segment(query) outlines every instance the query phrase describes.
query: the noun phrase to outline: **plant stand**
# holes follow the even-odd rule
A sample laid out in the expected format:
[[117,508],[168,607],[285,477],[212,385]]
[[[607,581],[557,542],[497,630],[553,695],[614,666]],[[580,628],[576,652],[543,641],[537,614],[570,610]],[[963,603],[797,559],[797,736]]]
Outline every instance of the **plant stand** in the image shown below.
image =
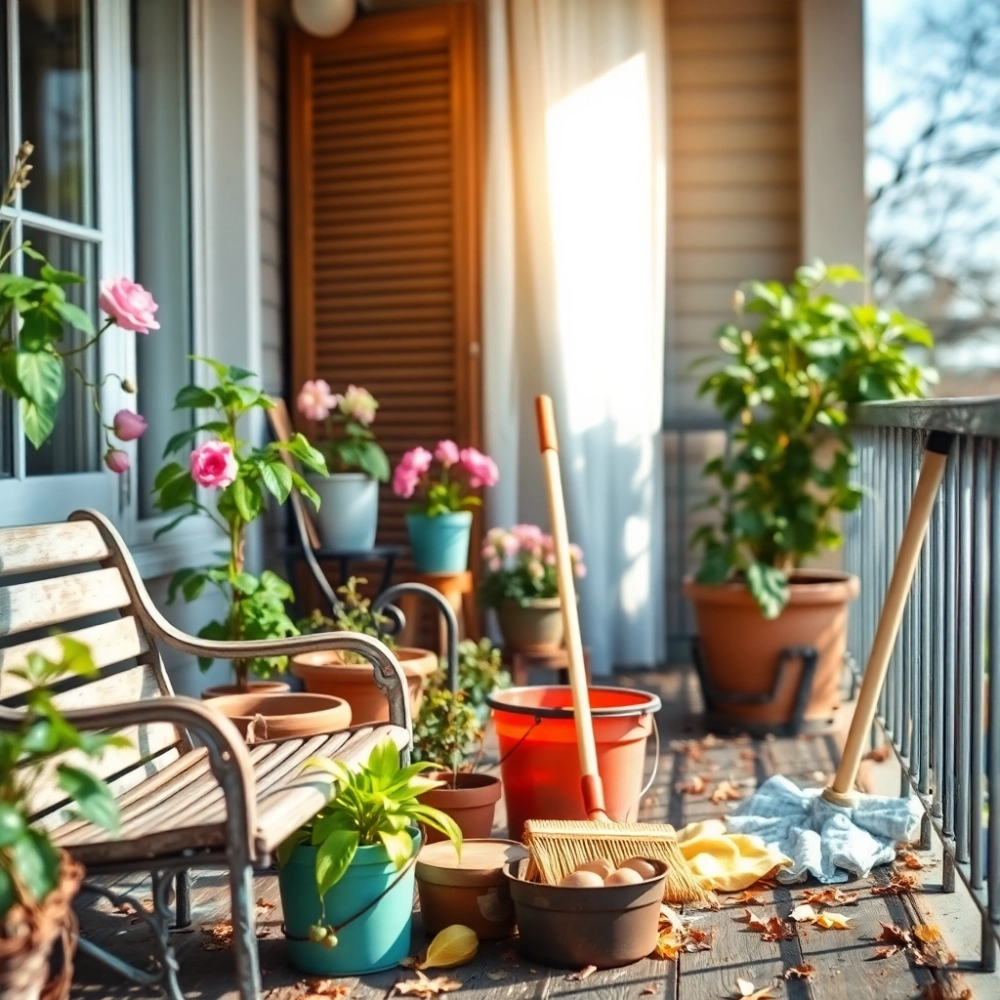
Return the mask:
[[[550,649],[522,650],[504,650],[504,661],[510,670],[514,687],[527,686],[531,668],[538,668],[560,672],[560,683],[568,683],[568,655],[565,647],[554,647]],[[588,686],[592,683],[589,648],[584,648],[583,652],[585,672]]]
[[[459,573],[415,573],[409,576],[407,582],[421,584],[438,592],[452,608],[457,619],[460,638],[479,636],[478,619],[474,596],[474,584],[472,572],[467,570]],[[407,645],[420,645],[420,617],[417,607],[418,594],[400,594],[397,602],[407,621],[411,630],[404,641],[397,636],[397,640]],[[438,627],[438,651],[446,651],[448,638],[444,621],[440,620]]]
[[[713,683],[706,669],[699,639],[695,637],[692,641],[692,657],[697,674],[710,724],[725,729],[735,729],[755,735],[769,733],[786,736],[796,736],[804,732],[826,728],[827,722],[807,723],[803,716],[811,694],[819,656],[814,647],[789,647],[781,651],[774,682],[770,691],[762,694],[748,694],[719,690]],[[793,668],[796,663],[801,663],[801,673],[791,718],[783,726],[759,725],[727,718],[725,711],[727,705],[765,705],[774,700],[781,687],[786,671]]]

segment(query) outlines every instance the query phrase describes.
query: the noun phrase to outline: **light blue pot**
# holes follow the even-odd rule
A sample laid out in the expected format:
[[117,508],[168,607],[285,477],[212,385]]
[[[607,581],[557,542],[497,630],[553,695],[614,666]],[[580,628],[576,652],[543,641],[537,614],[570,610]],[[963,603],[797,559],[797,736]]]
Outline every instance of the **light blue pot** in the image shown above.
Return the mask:
[[[322,919],[322,910],[315,880],[316,847],[300,845],[279,872],[279,885],[290,965],[303,972],[323,976],[359,975],[395,967],[401,960],[409,955],[416,865],[411,864],[403,876],[390,862],[383,846],[361,846],[342,879],[326,894],[326,923],[337,928],[377,898],[373,906],[337,932],[338,944],[332,948],[308,940],[309,927]],[[421,846],[421,833],[413,830],[414,855]]]
[[406,519],[413,559],[418,573],[462,573],[468,568],[469,548],[473,513],[467,511],[443,514],[433,517],[420,513],[407,514]]

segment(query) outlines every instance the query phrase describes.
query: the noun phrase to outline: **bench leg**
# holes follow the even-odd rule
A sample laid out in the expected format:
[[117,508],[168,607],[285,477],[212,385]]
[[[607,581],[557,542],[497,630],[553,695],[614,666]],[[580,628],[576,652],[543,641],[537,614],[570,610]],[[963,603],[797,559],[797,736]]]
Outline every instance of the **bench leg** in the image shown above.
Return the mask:
[[233,864],[230,871],[231,907],[233,931],[232,949],[236,968],[237,987],[240,1000],[259,1000],[261,987],[258,946],[256,934],[252,879],[253,873],[250,863],[241,865]]

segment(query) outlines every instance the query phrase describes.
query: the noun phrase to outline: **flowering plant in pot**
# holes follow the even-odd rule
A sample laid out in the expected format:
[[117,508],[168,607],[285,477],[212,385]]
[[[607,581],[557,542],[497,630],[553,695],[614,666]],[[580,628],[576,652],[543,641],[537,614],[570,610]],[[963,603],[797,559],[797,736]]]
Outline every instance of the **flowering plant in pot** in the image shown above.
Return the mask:
[[[53,844],[45,830],[32,825],[32,803],[41,787],[52,782],[53,756],[73,752],[77,757],[96,759],[109,747],[128,747],[128,739],[118,734],[79,732],[60,712],[51,695],[51,685],[70,676],[93,678],[98,672],[87,647],[72,639],[62,637],[60,660],[50,660],[37,653],[29,654],[24,666],[8,670],[26,685],[25,704],[15,727],[0,729],[0,995],[11,1000],[34,1000],[43,995],[50,1000],[64,1000],[69,994],[77,930],[71,904],[83,877],[83,869]],[[119,821],[117,806],[106,783],[76,761],[64,757],[54,767],[58,785],[80,817],[116,834]]]
[[440,784],[424,774],[432,766],[422,762],[400,767],[396,745],[387,738],[375,746],[367,762],[353,767],[336,760],[311,758],[306,765],[327,771],[335,780],[328,804],[278,849],[279,883],[290,963],[301,971],[319,975],[360,974],[393,967],[409,954],[416,853],[421,845],[420,825],[440,832],[460,850],[462,833],[449,817],[421,801],[420,796]]
[[[486,573],[480,588],[480,601],[485,607],[494,607],[506,647],[516,650],[536,650],[562,646],[563,639],[563,621],[556,577],[554,544],[551,535],[544,533],[537,525],[519,524],[508,530],[501,527],[492,528],[487,534],[482,549]],[[577,544],[570,547],[574,574],[580,579],[587,574],[582,552]]]
[[695,605],[704,668],[717,691],[772,699],[758,705],[722,700],[715,707],[745,721],[771,724],[789,721],[798,684],[776,682],[784,649],[810,646],[819,654],[806,718],[826,716],[838,705],[848,602],[857,594],[858,580],[841,573],[801,570],[806,559],[841,545],[838,517],[859,507],[863,492],[851,481],[855,458],[850,435],[850,407],[867,401],[921,396],[928,373],[910,358],[912,347],[931,347],[931,333],[918,321],[868,305],[850,305],[831,295],[825,286],[864,281],[854,267],[817,262],[797,269],[793,283],[753,282],[736,294],[737,322],[722,325],[717,332],[724,362],[699,387],[734,426],[731,454],[708,461],[704,473],[719,484],[706,505],[721,512],[717,523],[700,527],[692,540],[702,551],[701,568],[684,586]]
[[405,453],[393,472],[392,489],[397,496],[407,499],[418,498],[405,517],[416,570],[423,573],[457,573],[467,570],[473,508],[481,506],[482,500],[474,491],[496,485],[500,477],[496,464],[490,457],[471,447],[461,448],[452,440],[441,440],[433,453],[420,446]]
[[[391,633],[392,619],[372,609],[371,601],[360,588],[367,584],[366,578],[352,577],[336,591],[339,601],[331,619],[317,609],[299,624],[300,631],[307,633],[338,631],[356,632],[377,638],[393,651],[406,676],[412,713],[416,715],[420,707],[425,679],[439,666],[435,652],[414,647],[398,647]],[[349,652],[330,651],[301,654],[292,658],[290,671],[302,680],[307,691],[336,696],[348,702],[352,709],[352,719],[355,724],[388,721],[389,707],[384,695],[375,682],[374,668],[363,656]]]
[[[429,762],[439,769],[431,775],[442,783],[423,795],[421,801],[442,811],[454,819],[466,839],[490,838],[496,805],[501,793],[501,782],[497,776],[475,773],[476,762],[482,751],[483,725],[477,712],[462,690],[454,693],[445,685],[435,685],[428,690],[414,725],[414,759]],[[428,843],[442,839],[432,830],[427,830]]]
[[[223,619],[210,621],[198,635],[215,640],[258,640],[299,635],[285,605],[294,598],[290,585],[269,569],[257,575],[247,569],[245,552],[247,528],[263,514],[267,495],[285,504],[293,486],[318,506],[319,498],[301,475],[284,462],[284,452],[292,455],[306,467],[321,473],[326,468],[323,456],[298,433],[286,445],[275,441],[254,449],[240,436],[240,426],[252,411],[270,409],[274,404],[264,392],[250,383],[254,373],[210,359],[196,358],[209,366],[217,379],[212,388],[191,384],[178,391],[175,408],[207,411],[211,418],[173,436],[165,447],[166,456],[191,448],[186,462],[172,460],[163,466],[153,483],[158,509],[175,517],[156,534],[166,533],[191,516],[209,517],[227,541],[223,561],[213,565],[181,568],[172,576],[168,589],[168,600],[196,601],[209,587],[221,593],[227,610]],[[239,725],[249,715],[285,714],[289,704],[247,700],[288,689],[283,685],[257,685],[251,693],[250,674],[267,679],[286,670],[287,657],[234,659],[235,685],[212,689],[205,694],[231,696],[234,700],[215,703]],[[314,709],[336,711],[335,705],[315,703]],[[213,661],[202,659],[199,665],[206,671]],[[343,720],[344,711],[337,711],[337,718]]]
[[316,440],[316,446],[326,460],[329,476],[310,476],[310,483],[323,500],[319,513],[322,538],[326,548],[339,551],[371,550],[375,543],[378,513],[378,484],[389,479],[389,461],[371,429],[379,404],[366,389],[351,384],[343,394],[334,394],[325,379],[305,381],[297,396],[297,408],[303,417],[320,425],[323,433]]

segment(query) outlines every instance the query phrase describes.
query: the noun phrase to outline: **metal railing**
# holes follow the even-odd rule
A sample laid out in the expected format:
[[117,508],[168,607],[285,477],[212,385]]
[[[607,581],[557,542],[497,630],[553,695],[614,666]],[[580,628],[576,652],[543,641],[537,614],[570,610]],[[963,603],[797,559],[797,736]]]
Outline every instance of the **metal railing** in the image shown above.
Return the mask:
[[859,407],[854,437],[858,452],[857,480],[868,494],[860,510],[845,520],[845,569],[861,577],[861,596],[850,617],[848,648],[859,670],[868,656],[919,469],[927,430],[942,430],[956,435],[879,705],[878,722],[900,758],[903,776],[901,794],[917,794],[925,809],[921,846],[930,847],[934,829],[944,845],[943,889],[954,892],[958,875],[982,914],[981,967],[995,970],[1000,929],[1000,397],[869,404]]

